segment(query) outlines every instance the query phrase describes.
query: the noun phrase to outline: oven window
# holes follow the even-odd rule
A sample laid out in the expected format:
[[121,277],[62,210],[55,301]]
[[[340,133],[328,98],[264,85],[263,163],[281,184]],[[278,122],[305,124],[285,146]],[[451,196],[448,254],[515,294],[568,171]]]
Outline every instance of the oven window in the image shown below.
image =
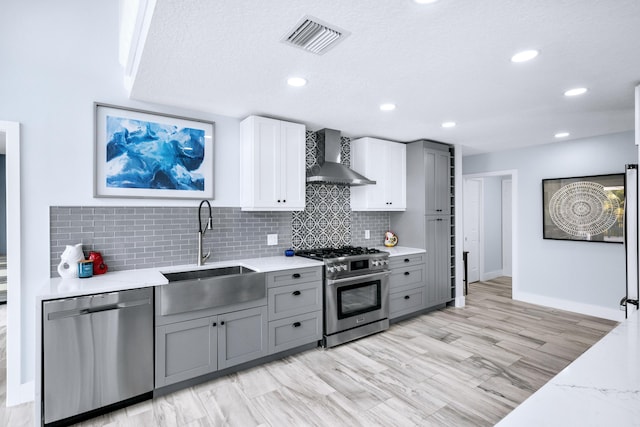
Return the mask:
[[381,281],[377,280],[341,287],[337,289],[337,299],[339,311],[338,318],[342,319],[368,312],[381,309]]

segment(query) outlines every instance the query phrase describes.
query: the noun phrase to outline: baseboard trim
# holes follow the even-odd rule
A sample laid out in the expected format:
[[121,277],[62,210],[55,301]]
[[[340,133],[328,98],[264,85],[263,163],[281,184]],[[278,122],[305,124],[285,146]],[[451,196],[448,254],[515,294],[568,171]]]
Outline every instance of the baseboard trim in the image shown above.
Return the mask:
[[514,292],[512,299],[529,303],[563,310],[616,321],[624,321],[624,312],[610,308],[555,298],[524,292]]
[[497,271],[488,272],[484,272],[481,276],[481,281],[485,281],[494,279],[503,276],[503,271],[501,270],[495,270]]

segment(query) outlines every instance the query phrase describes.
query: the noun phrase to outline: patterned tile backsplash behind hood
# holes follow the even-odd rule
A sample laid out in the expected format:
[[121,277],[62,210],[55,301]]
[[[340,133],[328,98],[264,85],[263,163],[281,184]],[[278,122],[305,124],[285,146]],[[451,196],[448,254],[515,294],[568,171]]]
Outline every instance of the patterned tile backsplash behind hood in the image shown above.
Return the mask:
[[[388,230],[389,222],[389,214],[385,212],[352,212],[350,206],[350,192],[351,188],[347,185],[323,184],[306,184],[306,206],[304,211],[293,212],[292,219],[292,248],[297,249],[343,246],[347,245],[360,246],[374,246],[382,244],[384,232]],[[317,152],[322,150],[317,150],[317,133],[307,130],[306,137],[306,168],[310,169],[318,164]],[[341,162],[350,167],[350,139],[346,137],[341,137]],[[372,239],[364,239],[364,229],[370,231]]]

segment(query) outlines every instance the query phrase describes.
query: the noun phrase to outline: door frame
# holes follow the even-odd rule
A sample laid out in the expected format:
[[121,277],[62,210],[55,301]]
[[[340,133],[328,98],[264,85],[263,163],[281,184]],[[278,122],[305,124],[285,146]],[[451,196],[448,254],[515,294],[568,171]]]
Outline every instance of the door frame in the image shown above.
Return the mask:
[[33,382],[22,383],[22,328],[23,324],[22,318],[21,259],[21,191],[20,176],[21,172],[20,145],[20,122],[0,121],[0,132],[4,132],[6,136],[7,228],[7,327],[6,331],[7,385],[6,406],[13,406],[33,399]]
[[519,240],[518,223],[518,169],[511,169],[509,170],[504,170],[488,172],[465,174],[461,177],[465,179],[482,178],[500,176],[511,176],[512,186],[512,207],[511,211],[512,221],[512,299],[518,299],[519,291],[519,257],[518,244]]
[[[507,210],[504,208],[505,196],[505,191],[508,185],[512,194],[513,190],[512,179],[503,179],[501,183],[501,197],[503,218],[502,223],[502,236],[503,246],[502,263],[502,267],[503,275],[506,275],[507,271],[505,271],[505,264],[506,255],[504,251],[505,233],[506,228],[504,222],[504,214]],[[509,198],[509,202],[512,206],[513,203],[511,195]],[[510,232],[513,233],[513,227],[512,225]],[[512,271],[509,271],[511,276]],[[511,263],[512,261],[510,258],[509,260]],[[511,240],[511,245],[513,242]],[[513,220],[513,218],[510,219]]]

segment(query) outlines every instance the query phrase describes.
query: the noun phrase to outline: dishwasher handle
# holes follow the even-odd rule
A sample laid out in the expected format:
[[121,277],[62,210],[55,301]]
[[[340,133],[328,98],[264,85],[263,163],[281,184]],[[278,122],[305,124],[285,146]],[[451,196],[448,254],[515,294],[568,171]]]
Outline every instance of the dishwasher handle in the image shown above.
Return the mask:
[[129,301],[112,304],[108,304],[99,306],[82,309],[76,309],[53,312],[48,314],[47,320],[56,320],[64,318],[75,317],[90,314],[102,312],[122,309],[134,307],[149,304],[151,303],[150,298],[133,301]]

